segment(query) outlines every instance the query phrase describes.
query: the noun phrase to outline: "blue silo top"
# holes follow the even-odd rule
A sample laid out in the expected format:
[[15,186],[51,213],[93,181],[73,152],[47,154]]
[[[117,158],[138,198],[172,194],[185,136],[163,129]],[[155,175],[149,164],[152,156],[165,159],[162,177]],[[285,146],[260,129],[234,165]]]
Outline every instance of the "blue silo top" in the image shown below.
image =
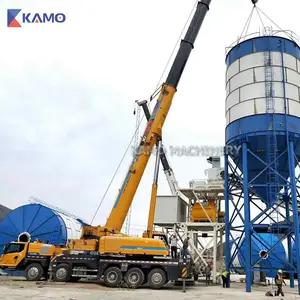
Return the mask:
[[226,64],[227,68],[234,62],[238,59],[249,54],[258,52],[273,51],[271,52],[281,51],[280,46],[281,41],[284,45],[283,52],[291,55],[295,57],[300,60],[300,50],[299,46],[296,42],[286,38],[277,36],[263,36],[261,37],[256,37],[242,42],[233,47],[228,53],[226,57]]

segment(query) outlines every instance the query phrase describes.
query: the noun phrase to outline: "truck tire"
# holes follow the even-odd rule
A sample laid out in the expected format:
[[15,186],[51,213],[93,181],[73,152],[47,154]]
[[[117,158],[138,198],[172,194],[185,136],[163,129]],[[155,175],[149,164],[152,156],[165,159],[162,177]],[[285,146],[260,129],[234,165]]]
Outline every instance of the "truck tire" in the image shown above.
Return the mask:
[[70,266],[67,264],[59,264],[56,268],[53,277],[54,281],[59,282],[66,282],[70,281],[71,275],[71,271],[72,273]]
[[104,275],[104,284],[108,287],[117,287],[120,283],[122,279],[122,274],[120,269],[116,267],[109,267],[109,268],[105,270]]
[[166,273],[161,269],[157,268],[152,270],[151,270],[149,274],[148,275],[148,282],[149,286],[153,289],[159,289],[165,285],[167,280],[166,275]]
[[130,268],[126,273],[124,278],[126,283],[128,287],[132,288],[136,288],[140,286],[144,283],[145,276],[142,270],[138,268]]
[[39,281],[43,275],[44,273],[44,271],[42,267],[39,263],[30,263],[25,269],[25,276],[28,281]]

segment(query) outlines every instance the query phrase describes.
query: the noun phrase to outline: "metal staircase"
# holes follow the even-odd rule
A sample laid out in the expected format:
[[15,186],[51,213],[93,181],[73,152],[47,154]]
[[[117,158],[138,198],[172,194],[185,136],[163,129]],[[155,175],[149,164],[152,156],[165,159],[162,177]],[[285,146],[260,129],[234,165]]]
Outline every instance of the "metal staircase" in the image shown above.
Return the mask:
[[268,187],[267,200],[268,206],[271,207],[274,203],[278,202],[278,188],[279,184],[278,180],[278,176],[276,173],[278,169],[277,154],[277,141],[274,120],[275,107],[273,82],[274,80],[272,64],[272,55],[270,51],[266,51],[264,54],[265,86],[266,106],[266,113],[268,114],[269,130],[267,137],[267,145],[266,152],[267,164],[270,166],[267,170],[267,189]]

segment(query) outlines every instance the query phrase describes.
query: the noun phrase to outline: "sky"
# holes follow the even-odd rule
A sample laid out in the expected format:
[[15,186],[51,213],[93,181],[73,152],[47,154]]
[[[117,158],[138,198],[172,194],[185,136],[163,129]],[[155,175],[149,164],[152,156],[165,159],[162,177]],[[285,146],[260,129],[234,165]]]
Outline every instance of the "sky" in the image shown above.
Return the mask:
[[[90,0],[87,5],[85,1],[59,1],[1,0],[0,5],[0,33],[2,40],[0,63],[1,70],[0,75],[0,203],[13,209],[28,202],[29,196],[34,196],[90,221],[135,131],[134,101],[149,98],[156,88],[162,73],[194,4],[195,0],[160,0],[144,1],[138,0],[116,1]],[[163,130],[163,142],[166,148],[170,146],[220,146],[224,144],[225,122],[225,48],[234,42],[241,33],[252,8],[251,0],[212,0],[211,7],[206,17],[183,75]],[[154,156],[149,162],[132,205],[131,234],[138,234],[146,227],[154,168]],[[280,0],[260,0],[258,6],[282,27],[300,33],[298,17],[300,6],[299,0],[285,0],[284,6]],[[168,156],[180,186],[188,187],[190,180],[204,178],[204,170],[209,167],[205,157]],[[59,24],[27,24],[20,28],[7,28],[7,9],[20,8],[25,12],[40,13],[63,12],[66,16],[66,22]],[[103,225],[106,221],[132,158],[129,151],[101,206],[93,224]],[[161,167],[158,195],[171,194]],[[255,15],[248,32],[256,32],[263,26]],[[266,19],[264,25],[272,25]]]

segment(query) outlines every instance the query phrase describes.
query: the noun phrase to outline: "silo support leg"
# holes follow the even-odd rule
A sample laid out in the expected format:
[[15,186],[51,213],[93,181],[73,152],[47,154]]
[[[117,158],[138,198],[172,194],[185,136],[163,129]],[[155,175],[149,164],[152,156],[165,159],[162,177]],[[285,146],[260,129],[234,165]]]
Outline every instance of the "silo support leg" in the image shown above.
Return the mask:
[[[299,262],[300,260],[300,242],[299,229],[298,225],[299,223],[297,201],[296,181],[295,174],[295,167],[294,146],[294,142],[290,140],[288,150],[289,161],[290,181],[291,193],[292,197],[293,219],[295,238],[297,260],[295,261]],[[300,294],[300,263],[297,263],[298,291],[299,296]]]
[[245,254],[246,288],[246,292],[251,292],[252,275],[251,268],[251,243],[250,220],[250,203],[249,199],[248,180],[248,153],[247,142],[244,142],[242,145],[243,168],[243,186],[244,198],[245,230]]
[[[286,218],[287,222],[291,227],[290,212],[289,203],[288,190],[286,186],[285,188],[285,200],[286,214]],[[292,245],[291,234],[289,233],[287,237],[288,253],[288,260],[291,266],[292,264],[293,266],[292,249]],[[294,273],[292,269],[290,269],[290,287],[293,288],[294,288]]]
[[[225,249],[225,262],[226,272],[230,272],[230,262],[231,258],[230,247],[229,241],[230,243],[230,226],[229,205],[229,191],[228,170],[228,155],[225,150],[224,157],[224,172],[225,190],[224,194],[225,202]],[[228,287],[230,287],[230,282],[229,280]],[[224,272],[222,268],[221,273]]]
[[214,245],[213,252],[213,282],[214,284],[218,283],[216,281],[217,265],[217,246],[218,248],[217,241],[217,233],[216,226],[214,226],[213,239],[214,239],[213,244]]

